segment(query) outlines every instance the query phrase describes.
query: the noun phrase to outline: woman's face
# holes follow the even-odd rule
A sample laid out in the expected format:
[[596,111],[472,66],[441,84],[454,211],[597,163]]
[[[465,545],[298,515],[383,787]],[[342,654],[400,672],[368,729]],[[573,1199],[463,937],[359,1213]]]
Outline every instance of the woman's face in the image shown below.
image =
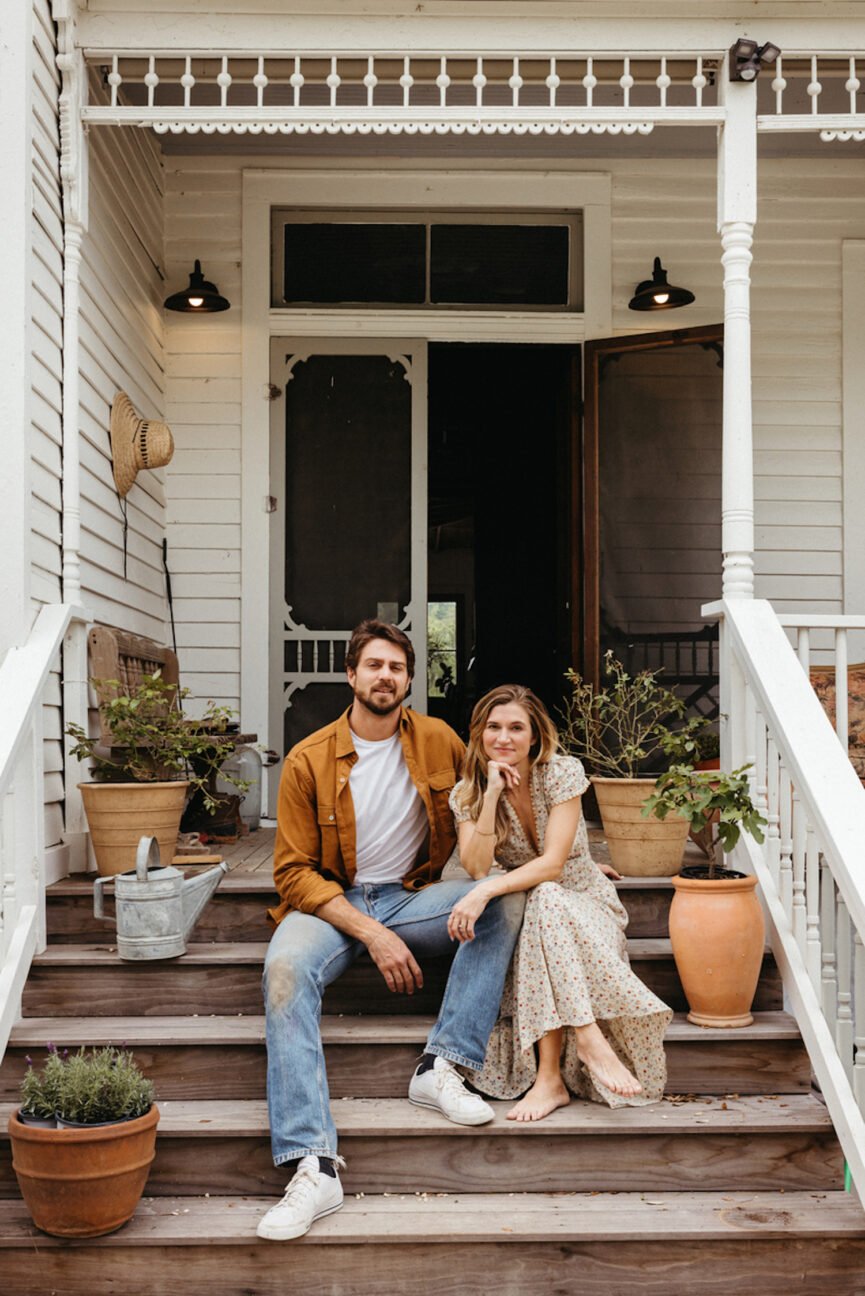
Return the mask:
[[492,709],[482,734],[483,751],[488,759],[511,765],[517,765],[523,762],[528,763],[533,736],[530,718],[524,707],[517,703],[499,704]]

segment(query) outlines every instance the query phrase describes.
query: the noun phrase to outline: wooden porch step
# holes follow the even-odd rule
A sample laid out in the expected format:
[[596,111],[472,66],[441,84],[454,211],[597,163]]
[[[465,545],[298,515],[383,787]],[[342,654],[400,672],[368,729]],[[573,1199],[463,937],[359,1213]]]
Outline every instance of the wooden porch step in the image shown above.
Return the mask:
[[[13,1029],[5,1058],[0,1066],[0,1100],[14,1101],[28,1053],[36,1061],[44,1058],[46,1041],[71,1049],[83,1044],[126,1042],[155,1083],[161,1099],[259,1098],[265,1093],[264,1016],[238,1016],[26,1018]],[[677,1014],[666,1036],[670,1093],[738,1094],[803,1093],[810,1089],[810,1064],[794,1019],[782,1011],[758,1013],[752,1026],[734,1030],[696,1027]],[[432,1017],[328,1017],[321,1020],[332,1097],[403,1097],[410,1074],[432,1024]]]
[[199,1296],[205,1289],[209,1296],[284,1296],[289,1265],[291,1289],[317,1296],[372,1296],[409,1290],[421,1296],[461,1291],[496,1292],[498,1296],[549,1296],[550,1292],[596,1296],[664,1292],[666,1296],[727,1296],[735,1290],[769,1296],[861,1293],[865,1254],[865,1218],[857,1202],[846,1193],[631,1193],[410,1195],[350,1197],[341,1211],[317,1223],[305,1238],[295,1243],[264,1243],[255,1238],[255,1224],[274,1198],[210,1199],[181,1197],[144,1199],[131,1222],[115,1233],[97,1240],[56,1240],[36,1231],[21,1202],[0,1202],[0,1230],[4,1296],[31,1296],[36,1288],[77,1296],[133,1290],[137,1296]]
[[[267,941],[272,930],[265,911],[277,901],[270,874],[247,874],[233,872],[223,879],[191,934],[190,943],[211,942]],[[47,919],[49,940],[53,943],[104,942],[110,929],[108,925],[93,918],[92,884],[94,875],[82,875],[54,883],[47,891]],[[637,938],[666,937],[669,908],[673,893],[670,878],[627,878],[615,884],[630,917],[628,935]],[[106,907],[110,910],[113,902],[108,898]]]
[[[130,1012],[156,1016],[219,1012],[258,1013],[261,1009],[261,973],[267,946],[264,942],[196,944],[181,958],[139,963],[120,961],[115,946],[103,944],[53,945],[34,959],[23,997],[24,1017],[68,1013],[115,1016]],[[324,1012],[378,1014],[437,1013],[450,965],[450,959],[426,960],[424,989],[411,996],[391,994],[374,964],[365,957],[327,989]],[[635,974],[675,1011],[688,1010],[668,939],[629,939],[628,954]],[[783,1005],[783,986],[772,955],[767,952],[755,1003],[756,1011],[779,1010]]]
[[[506,1121],[510,1103],[494,1103],[496,1121],[480,1128],[458,1127],[404,1099],[346,1099],[332,1104],[342,1151],[348,1163],[342,1178],[347,1192],[510,1192],[517,1183],[523,1191],[633,1191],[833,1190],[843,1187],[843,1160],[826,1108],[815,1095],[700,1099],[613,1110],[577,1101],[537,1124]],[[281,1192],[288,1172],[272,1165],[266,1102],[251,1101],[161,1102],[157,1156],[148,1183],[148,1195],[256,1195]],[[6,1126],[13,1104],[0,1104],[0,1197],[17,1196]]]

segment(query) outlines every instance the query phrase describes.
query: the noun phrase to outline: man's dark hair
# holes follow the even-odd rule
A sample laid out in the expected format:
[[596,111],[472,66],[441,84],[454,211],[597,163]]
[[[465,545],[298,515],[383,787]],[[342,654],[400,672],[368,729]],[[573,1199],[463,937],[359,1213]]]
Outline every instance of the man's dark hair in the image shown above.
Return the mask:
[[402,649],[406,656],[408,677],[413,679],[415,664],[415,656],[412,644],[407,635],[395,625],[370,618],[364,620],[354,629],[347,648],[345,662],[346,667],[356,671],[363,650],[369,642],[375,639],[383,639]]

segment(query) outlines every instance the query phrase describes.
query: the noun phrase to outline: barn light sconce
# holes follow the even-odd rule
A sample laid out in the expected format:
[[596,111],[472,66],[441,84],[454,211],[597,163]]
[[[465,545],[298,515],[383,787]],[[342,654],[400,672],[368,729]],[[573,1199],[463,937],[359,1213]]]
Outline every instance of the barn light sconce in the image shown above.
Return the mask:
[[741,37],[729,50],[729,76],[731,81],[753,82],[763,68],[772,65],[782,53],[781,49],[770,42],[758,45],[756,41]]
[[231,303],[221,295],[214,284],[204,279],[199,260],[195,260],[193,272],[189,275],[189,286],[184,290],[170,295],[164,302],[165,309],[187,313],[213,313],[228,310]]
[[667,273],[662,267],[660,257],[655,257],[652,278],[638,284],[629,305],[629,309],[637,311],[649,311],[673,309],[692,303],[695,299],[694,294],[687,289],[669,285],[667,281]]

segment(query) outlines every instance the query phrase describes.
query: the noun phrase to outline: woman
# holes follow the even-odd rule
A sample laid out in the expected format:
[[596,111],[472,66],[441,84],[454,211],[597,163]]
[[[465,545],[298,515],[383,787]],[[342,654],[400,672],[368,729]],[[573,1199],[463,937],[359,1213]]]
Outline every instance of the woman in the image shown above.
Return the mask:
[[505,987],[499,1019],[491,1037],[483,1070],[472,1074],[472,1083],[484,1093],[501,1099],[525,1094],[507,1115],[512,1120],[536,1121],[569,1102],[572,1093],[614,1106],[655,1101],[663,1094],[666,1076],[662,1038],[673,1013],[629,970],[624,932],[628,917],[609,878],[619,875],[594,863],[590,855],[580,799],[588,784],[580,761],[560,753],[556,730],[541,701],[526,687],[506,684],[488,693],[474,708],[463,777],[451,794],[451,807],[457,820],[461,866],[480,882],[453,908],[448,925],[452,939],[472,940],[475,922],[492,897],[514,891],[528,891],[523,927]]

